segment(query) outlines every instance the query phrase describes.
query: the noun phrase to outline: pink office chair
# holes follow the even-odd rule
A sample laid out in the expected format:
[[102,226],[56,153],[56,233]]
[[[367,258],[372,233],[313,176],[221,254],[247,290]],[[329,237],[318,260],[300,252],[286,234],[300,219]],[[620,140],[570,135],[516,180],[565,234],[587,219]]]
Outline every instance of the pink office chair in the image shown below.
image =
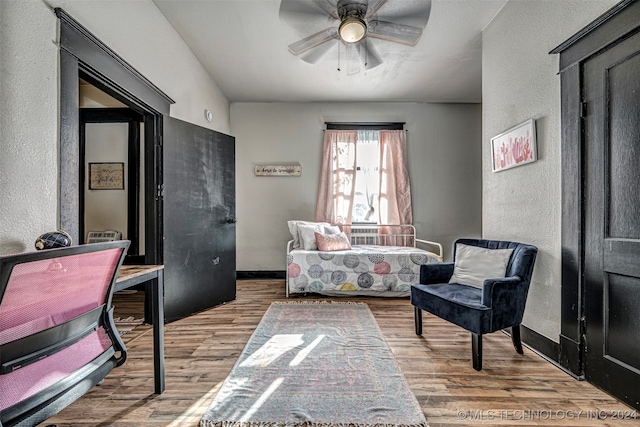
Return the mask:
[[0,257],[0,426],[35,425],[56,414],[103,380],[111,370],[125,362],[126,349],[113,323],[112,291],[117,275],[130,241],[117,241],[47,250]]

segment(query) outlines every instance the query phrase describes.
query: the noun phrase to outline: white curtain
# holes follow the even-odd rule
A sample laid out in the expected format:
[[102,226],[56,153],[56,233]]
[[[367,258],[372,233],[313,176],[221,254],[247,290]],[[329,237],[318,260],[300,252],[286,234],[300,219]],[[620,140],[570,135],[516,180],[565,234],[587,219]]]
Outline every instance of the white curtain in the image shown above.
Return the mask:
[[323,143],[321,172],[315,218],[316,222],[328,222],[332,224],[350,224],[355,187],[357,130],[326,130]]
[[[380,132],[380,160],[381,164],[380,171],[379,224],[412,224],[412,212],[411,197],[406,146],[406,132],[402,130],[388,130]],[[381,236],[380,241],[382,245],[409,246],[414,246],[413,240],[400,235],[405,234],[410,230],[405,230],[401,227],[381,227],[377,230]]]
[[413,224],[410,182],[408,169],[406,131],[402,130],[380,130],[380,180],[379,213],[379,224]]

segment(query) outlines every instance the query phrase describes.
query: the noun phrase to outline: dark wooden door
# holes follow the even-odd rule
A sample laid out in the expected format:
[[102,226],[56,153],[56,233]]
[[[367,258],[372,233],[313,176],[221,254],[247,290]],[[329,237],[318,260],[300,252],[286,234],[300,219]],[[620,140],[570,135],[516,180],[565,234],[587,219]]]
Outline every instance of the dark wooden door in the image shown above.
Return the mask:
[[163,190],[163,258],[165,269],[165,310],[166,320],[170,321],[235,299],[236,253],[235,230],[235,141],[233,137],[165,116],[163,122]]
[[586,106],[585,129],[586,171],[585,192],[585,257],[584,261],[585,373],[587,379],[632,406],[639,408],[640,394],[640,34],[636,34],[586,62],[584,66],[584,91]]

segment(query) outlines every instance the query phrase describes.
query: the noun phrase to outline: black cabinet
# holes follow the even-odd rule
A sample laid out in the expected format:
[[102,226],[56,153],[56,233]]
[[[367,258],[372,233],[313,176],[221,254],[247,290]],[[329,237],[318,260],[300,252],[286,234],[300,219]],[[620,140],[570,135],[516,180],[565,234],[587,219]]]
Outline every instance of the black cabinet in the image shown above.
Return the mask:
[[636,409],[640,409],[640,343],[638,339],[640,288],[640,195],[638,189],[640,154],[640,108],[637,95],[640,89],[640,1],[624,0],[551,52],[560,54],[562,118],[562,327],[560,339],[561,363],[571,371],[593,383]]

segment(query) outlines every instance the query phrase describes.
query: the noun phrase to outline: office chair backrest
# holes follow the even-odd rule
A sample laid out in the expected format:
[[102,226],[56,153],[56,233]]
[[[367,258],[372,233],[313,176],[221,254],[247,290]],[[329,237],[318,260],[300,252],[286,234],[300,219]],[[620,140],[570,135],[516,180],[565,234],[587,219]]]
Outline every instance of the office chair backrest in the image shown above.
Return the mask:
[[97,383],[114,367],[123,363],[126,356],[126,350],[113,324],[111,301],[112,289],[129,242],[115,242],[69,247],[0,257],[0,425],[7,426],[29,420],[29,424],[42,421],[62,409]]

